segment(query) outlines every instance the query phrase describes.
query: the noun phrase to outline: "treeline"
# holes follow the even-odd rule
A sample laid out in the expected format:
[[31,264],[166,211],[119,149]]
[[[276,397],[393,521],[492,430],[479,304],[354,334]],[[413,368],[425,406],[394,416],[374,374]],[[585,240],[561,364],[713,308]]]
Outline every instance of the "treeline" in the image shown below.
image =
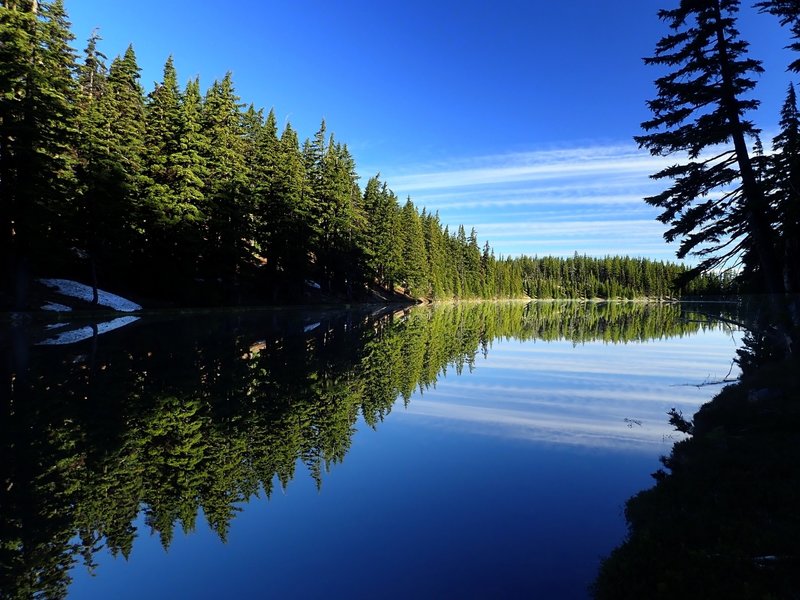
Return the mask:
[[19,307],[27,306],[30,282],[35,275],[67,276],[141,297],[187,303],[282,302],[313,293],[358,299],[373,290],[431,299],[519,297],[527,293],[539,297],[678,295],[674,280],[681,267],[644,263],[635,266],[647,275],[635,278],[627,267],[597,268],[584,280],[584,258],[579,279],[572,279],[573,262],[552,259],[536,273],[527,260],[496,257],[488,244],[479,245],[476,232],[443,227],[437,215],[418,209],[409,198],[402,202],[377,175],[361,191],[352,154],[323,124],[313,137],[302,141],[289,123],[279,132],[275,114],[240,102],[230,73],[203,91],[197,78],[180,87],[172,58],[167,59],[161,80],[147,94],[138,81],[140,71],[133,47],[109,62],[99,47],[100,37],[93,33],[80,59],[71,47],[73,37],[62,1],[0,0],[0,62],[0,253],[3,257],[2,302]]
[[[433,385],[447,369],[470,369],[498,338],[620,342],[681,335],[704,327],[697,318],[686,318],[677,304],[522,303],[445,304],[402,311],[375,319],[362,312],[230,312],[170,319],[144,320],[95,340],[63,348],[31,346],[38,338],[16,340],[21,351],[0,362],[0,378],[15,383],[0,399],[0,533],[0,595],[4,598],[65,597],[71,568],[82,561],[91,566],[102,547],[116,555],[130,556],[138,533],[135,524],[142,514],[147,525],[168,548],[177,530],[192,532],[199,516],[224,540],[240,503],[257,495],[269,497],[275,485],[288,486],[301,469],[321,487],[326,470],[346,457],[359,420],[374,428],[390,413],[398,396],[408,402],[416,390]],[[19,327],[12,334],[24,337],[29,330]]]
[[532,258],[524,256],[516,260],[523,277],[523,290],[528,297],[541,299],[618,298],[632,299],[644,297],[655,298],[679,297],[722,296],[735,294],[738,288],[734,275],[729,272],[710,272],[698,277],[690,277],[688,269],[682,265],[639,258],[618,257],[593,258],[576,254],[572,258],[563,259],[554,257]]
[[7,271],[3,283],[22,302],[32,273],[61,273],[146,296],[211,303],[234,303],[255,297],[267,302],[300,297],[310,289],[347,297],[362,295],[369,287],[401,291],[416,298],[522,296],[519,276],[512,275],[513,263],[495,259],[488,247],[480,248],[474,230],[467,236],[462,226],[452,233],[433,215],[418,210],[409,199],[402,203],[376,175],[360,190],[355,162],[347,147],[327,132],[325,121],[313,137],[302,142],[289,122],[279,133],[275,114],[239,102],[230,73],[203,92],[197,78],[181,88],[172,58],[165,63],[162,81],[146,94],[139,82],[140,70],[132,47],[108,64],[94,33],[79,60],[69,45],[73,39],[62,2],[3,1],[0,5],[0,22],[3,32],[0,115],[0,183],[3,199],[2,242]]

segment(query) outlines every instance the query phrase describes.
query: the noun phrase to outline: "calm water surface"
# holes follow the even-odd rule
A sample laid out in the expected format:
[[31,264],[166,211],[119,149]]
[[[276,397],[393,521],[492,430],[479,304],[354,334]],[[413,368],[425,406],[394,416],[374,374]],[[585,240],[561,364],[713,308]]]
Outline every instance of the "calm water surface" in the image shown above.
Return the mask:
[[0,597],[65,594],[73,598],[283,597],[288,598],[469,597],[583,598],[601,560],[624,537],[623,501],[652,483],[650,476],[678,436],[667,424],[666,411],[673,406],[690,415],[719,388],[697,384],[728,377],[739,335],[680,305],[516,303],[444,306],[377,315],[361,311],[267,311],[148,317],[114,327],[82,323],[34,323],[3,331],[4,370],[11,394],[2,404],[0,514],[2,534]]

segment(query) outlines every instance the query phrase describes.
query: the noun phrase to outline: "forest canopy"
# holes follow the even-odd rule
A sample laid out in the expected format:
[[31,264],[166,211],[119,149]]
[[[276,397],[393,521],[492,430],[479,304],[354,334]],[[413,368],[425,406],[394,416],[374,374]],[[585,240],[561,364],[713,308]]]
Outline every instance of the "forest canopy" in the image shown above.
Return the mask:
[[323,299],[447,299],[516,297],[559,298],[671,297],[728,291],[730,280],[714,274],[681,290],[686,267],[623,257],[569,258],[496,257],[488,243],[480,244],[475,230],[443,225],[438,215],[399,198],[377,174],[360,187],[354,157],[323,120],[316,134],[302,141],[289,122],[279,131],[275,113],[241,101],[230,72],[204,89],[197,78],[181,84],[172,56],[166,60],[161,80],[148,92],[140,84],[140,69],[133,46],[111,60],[101,51],[101,37],[96,31],[77,54],[63,1],[0,0],[0,254],[3,258],[0,305],[31,308],[31,287],[36,277],[69,277],[163,304],[261,304],[303,300],[314,294]]

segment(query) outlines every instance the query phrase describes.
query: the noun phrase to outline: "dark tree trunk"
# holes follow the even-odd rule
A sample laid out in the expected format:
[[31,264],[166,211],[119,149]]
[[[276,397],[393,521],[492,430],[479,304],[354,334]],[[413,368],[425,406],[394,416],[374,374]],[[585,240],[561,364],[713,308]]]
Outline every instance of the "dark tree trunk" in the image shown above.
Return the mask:
[[731,70],[730,61],[719,2],[714,3],[715,11],[715,26],[722,80],[722,95],[721,102],[733,131],[732,137],[742,182],[744,197],[747,226],[753,240],[754,248],[760,267],[765,291],[770,294],[778,294],[782,289],[780,271],[776,264],[778,258],[775,252],[773,231],[770,225],[767,213],[767,203],[752,166],[738,110]]

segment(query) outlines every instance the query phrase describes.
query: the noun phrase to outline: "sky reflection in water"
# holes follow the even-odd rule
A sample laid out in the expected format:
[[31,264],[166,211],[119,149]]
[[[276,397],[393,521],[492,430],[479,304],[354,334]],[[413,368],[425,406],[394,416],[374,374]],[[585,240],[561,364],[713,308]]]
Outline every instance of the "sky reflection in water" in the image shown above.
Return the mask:
[[[564,308],[503,309],[496,307],[417,309],[383,324],[366,345],[345,358],[335,339],[354,334],[357,318],[346,317],[344,326],[330,315],[294,317],[296,334],[279,338],[260,327],[240,327],[237,342],[213,342],[220,357],[229,351],[234,371],[244,366],[245,395],[256,394],[264,381],[294,396],[307,392],[284,371],[294,369],[306,376],[312,395],[291,402],[343,402],[352,395],[363,404],[384,374],[401,396],[390,413],[372,429],[361,416],[353,419],[343,461],[333,460],[321,474],[321,489],[299,458],[296,472],[283,487],[275,474],[269,501],[263,494],[238,503],[224,542],[205,520],[201,504],[194,531],[185,534],[178,525],[165,552],[159,534],[149,535],[148,505],[133,525],[138,532],[128,561],[101,548],[95,555],[95,577],[81,563],[72,569],[71,598],[278,597],[305,598],[444,597],[584,597],[600,561],[624,536],[622,505],[627,497],[651,484],[650,476],[676,437],[666,422],[666,411],[675,405],[689,415],[718,388],[693,386],[728,375],[736,344],[729,331],[714,326],[687,328],[667,309],[642,309],[581,308],[575,305]],[[184,397],[172,387],[194,378],[186,350],[176,351],[171,361],[187,361],[162,385],[156,364],[148,377],[159,398],[166,392]],[[149,345],[146,321],[101,337],[98,346]],[[446,368],[446,375],[432,378],[437,356],[459,355],[433,346],[450,338],[467,352]],[[325,395],[328,386],[343,386],[346,395]],[[622,330],[629,343],[604,343],[595,338],[619,339]],[[255,377],[273,361],[275,373]],[[306,357],[289,359],[290,346]],[[349,374],[336,376],[341,361]],[[206,418],[219,419],[219,405]],[[652,323],[672,323],[662,332]],[[214,359],[209,364],[225,365],[228,359]],[[180,348],[199,348],[193,340]]]
[[669,425],[664,415],[673,406],[690,416],[719,386],[697,386],[736,376],[739,370],[731,361],[741,335],[718,329],[698,336],[666,339],[646,343],[610,344],[591,342],[577,345],[564,341],[530,343],[509,341],[494,344],[486,358],[478,361],[475,371],[461,378],[441,378],[436,387],[413,399],[404,412],[407,417],[418,416],[420,422],[439,427],[453,427],[474,433],[516,437],[528,440],[595,447],[628,448],[649,454],[666,451],[665,443],[681,438]]

